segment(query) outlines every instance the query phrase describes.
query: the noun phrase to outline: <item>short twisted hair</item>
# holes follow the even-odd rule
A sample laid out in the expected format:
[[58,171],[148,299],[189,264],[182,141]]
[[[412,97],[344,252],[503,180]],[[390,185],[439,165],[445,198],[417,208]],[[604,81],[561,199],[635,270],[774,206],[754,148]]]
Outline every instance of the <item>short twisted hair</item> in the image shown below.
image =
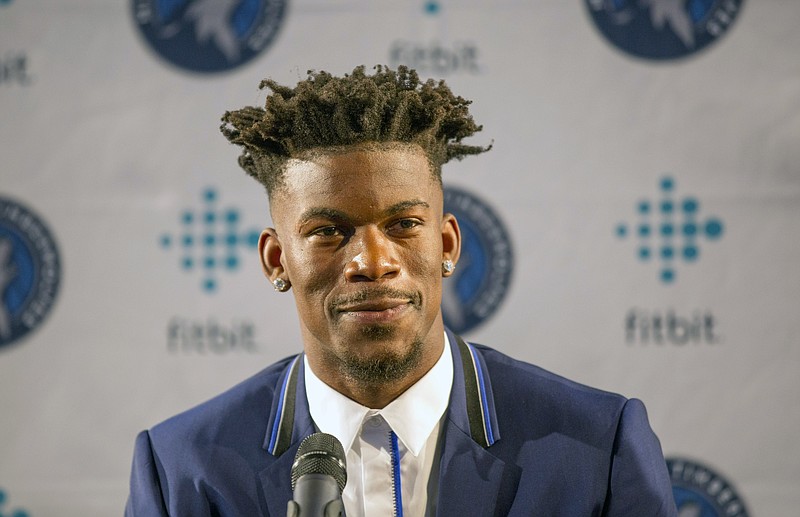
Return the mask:
[[367,75],[364,65],[355,68],[352,73],[339,78],[323,71],[309,71],[307,79],[290,88],[268,79],[262,81],[259,89],[270,88],[273,92],[267,96],[264,108],[248,107],[224,113],[221,131],[229,141],[244,148],[238,160],[243,169],[265,186],[270,195],[280,184],[286,162],[292,158],[300,158],[316,151],[335,150],[361,144],[382,143],[417,144],[425,152],[435,177],[441,182],[441,165],[452,159],[485,152],[491,148],[461,144],[461,140],[483,129],[475,124],[468,110],[469,101],[454,95],[444,81],[421,81],[415,71],[403,66],[394,71],[378,64],[373,75]]

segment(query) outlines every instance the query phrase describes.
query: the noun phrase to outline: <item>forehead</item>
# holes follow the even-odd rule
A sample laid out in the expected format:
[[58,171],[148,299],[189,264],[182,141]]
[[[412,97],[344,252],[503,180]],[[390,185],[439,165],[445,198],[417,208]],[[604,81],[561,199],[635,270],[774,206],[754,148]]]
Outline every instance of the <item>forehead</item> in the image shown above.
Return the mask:
[[408,146],[376,146],[332,152],[318,152],[304,159],[292,159],[286,164],[280,188],[276,191],[272,201],[273,218],[283,214],[301,213],[310,208],[321,207],[333,207],[355,212],[381,208],[412,199],[423,201],[433,208],[441,210],[441,187],[432,172],[427,157],[421,149]]

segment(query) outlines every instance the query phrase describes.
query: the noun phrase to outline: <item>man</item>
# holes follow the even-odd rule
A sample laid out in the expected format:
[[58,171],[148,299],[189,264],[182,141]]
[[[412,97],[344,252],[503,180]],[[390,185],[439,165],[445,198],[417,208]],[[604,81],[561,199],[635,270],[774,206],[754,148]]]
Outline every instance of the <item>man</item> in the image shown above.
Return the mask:
[[415,72],[402,68],[395,72],[379,66],[371,76],[361,67],[343,78],[315,72],[292,89],[265,80],[261,86],[272,88],[264,109],[250,107],[224,114],[222,131],[230,141],[244,148],[238,163],[267,188],[274,227],[262,232],[259,247],[264,273],[278,292],[293,291],[301,326],[303,354],[280,361],[225,393],[138,436],[126,515],[285,515],[291,495],[290,469],[302,438],[320,430],[338,437],[346,452],[348,481],[343,495],[347,516],[421,515],[677,516],[662,451],[641,402],[582,386],[482,346],[467,343],[444,327],[440,306],[443,280],[457,268],[461,237],[455,217],[443,213],[441,166],[449,160],[489,150],[460,142],[480,130],[467,111],[468,101],[453,95],[444,82],[420,82]]

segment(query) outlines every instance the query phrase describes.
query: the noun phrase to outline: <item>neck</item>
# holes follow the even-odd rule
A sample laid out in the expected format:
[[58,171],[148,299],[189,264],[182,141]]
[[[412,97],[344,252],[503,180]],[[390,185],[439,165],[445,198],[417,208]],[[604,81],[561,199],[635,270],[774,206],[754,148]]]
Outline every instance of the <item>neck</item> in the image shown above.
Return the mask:
[[356,382],[343,386],[334,386],[335,389],[344,395],[362,405],[371,409],[382,409],[398,397],[419,380],[422,376],[411,379],[406,382],[400,382],[389,384],[377,384],[369,385]]

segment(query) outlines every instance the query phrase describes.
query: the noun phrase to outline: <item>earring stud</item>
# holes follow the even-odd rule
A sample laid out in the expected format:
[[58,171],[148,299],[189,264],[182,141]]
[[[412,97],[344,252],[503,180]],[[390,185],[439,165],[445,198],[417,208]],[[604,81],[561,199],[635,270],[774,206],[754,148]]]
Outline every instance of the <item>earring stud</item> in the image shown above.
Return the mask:
[[450,274],[454,271],[455,267],[455,265],[451,260],[447,259],[442,262],[442,270],[444,274]]
[[279,292],[284,292],[288,290],[289,286],[289,284],[281,278],[277,278],[272,282],[275,290]]

